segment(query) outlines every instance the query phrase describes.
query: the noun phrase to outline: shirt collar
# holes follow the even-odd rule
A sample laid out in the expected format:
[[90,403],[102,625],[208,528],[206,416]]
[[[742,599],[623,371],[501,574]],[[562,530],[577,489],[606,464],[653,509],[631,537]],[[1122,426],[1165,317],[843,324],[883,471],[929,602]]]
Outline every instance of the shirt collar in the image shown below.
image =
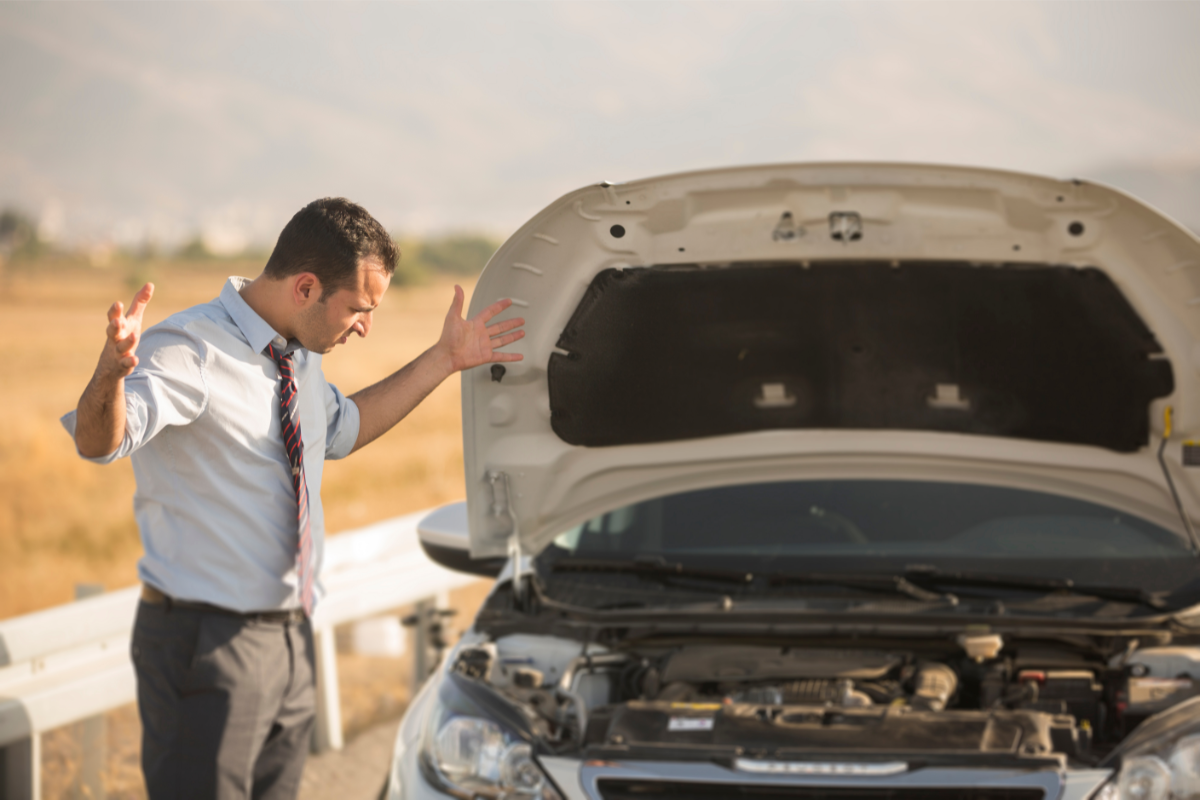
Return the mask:
[[271,344],[285,353],[300,349],[300,344],[294,341],[288,342],[279,334],[248,305],[240,295],[240,290],[251,282],[249,278],[233,276],[229,278],[223,287],[219,299],[255,354],[261,353]]

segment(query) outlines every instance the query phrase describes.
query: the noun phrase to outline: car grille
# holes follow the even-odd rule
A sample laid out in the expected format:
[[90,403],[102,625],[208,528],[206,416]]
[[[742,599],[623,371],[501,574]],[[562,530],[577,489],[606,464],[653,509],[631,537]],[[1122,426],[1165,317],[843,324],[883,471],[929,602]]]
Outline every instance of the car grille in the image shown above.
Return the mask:
[[960,788],[898,787],[881,788],[746,785],[656,781],[600,780],[598,787],[603,800],[654,800],[658,798],[697,798],[703,800],[780,800],[788,799],[805,800],[1044,800],[1044,791],[1038,788],[964,787]]

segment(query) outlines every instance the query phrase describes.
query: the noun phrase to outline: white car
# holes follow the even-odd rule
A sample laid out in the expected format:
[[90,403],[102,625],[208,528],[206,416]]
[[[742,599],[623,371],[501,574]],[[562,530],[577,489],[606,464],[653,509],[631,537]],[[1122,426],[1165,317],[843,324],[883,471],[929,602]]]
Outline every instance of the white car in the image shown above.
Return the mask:
[[396,739],[389,797],[536,800],[730,798],[1051,800],[1200,798],[1200,560],[1200,319],[1200,240],[1155,210],[1109,187],[991,170],[919,165],[841,163],[742,167],[587,187],[559,199],[527,223],[491,259],[478,282],[471,313],[504,296],[527,321],[523,361],[463,375],[466,503],[436,511],[420,527],[425,550],[443,565],[500,578],[474,623],[411,705]]

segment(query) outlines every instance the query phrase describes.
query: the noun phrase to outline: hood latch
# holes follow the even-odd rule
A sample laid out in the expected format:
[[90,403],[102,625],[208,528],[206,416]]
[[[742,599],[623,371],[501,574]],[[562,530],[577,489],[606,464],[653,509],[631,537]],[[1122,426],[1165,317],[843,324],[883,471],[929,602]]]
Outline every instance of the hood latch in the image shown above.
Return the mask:
[[829,218],[830,232],[832,239],[845,243],[861,240],[863,228],[861,215],[857,212],[845,211],[830,212]]

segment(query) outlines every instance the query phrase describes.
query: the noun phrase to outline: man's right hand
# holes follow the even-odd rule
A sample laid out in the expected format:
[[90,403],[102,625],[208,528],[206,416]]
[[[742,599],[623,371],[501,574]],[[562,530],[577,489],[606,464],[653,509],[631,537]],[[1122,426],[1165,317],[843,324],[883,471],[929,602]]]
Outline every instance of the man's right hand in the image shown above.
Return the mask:
[[153,284],[146,283],[136,294],[126,314],[120,302],[113,303],[108,312],[107,339],[93,376],[81,397],[77,409],[75,435],[76,445],[81,455],[91,458],[103,457],[115,452],[122,441],[125,430],[124,380],[138,364],[136,349],[141,337],[144,311],[153,294]]
[[118,380],[128,376],[138,364],[136,349],[141,337],[144,311],[153,294],[154,288],[153,284],[147,283],[137,292],[132,301],[128,313],[123,313],[123,304],[118,300],[108,310],[108,324],[106,332],[107,341],[97,366],[97,376],[103,379]]

